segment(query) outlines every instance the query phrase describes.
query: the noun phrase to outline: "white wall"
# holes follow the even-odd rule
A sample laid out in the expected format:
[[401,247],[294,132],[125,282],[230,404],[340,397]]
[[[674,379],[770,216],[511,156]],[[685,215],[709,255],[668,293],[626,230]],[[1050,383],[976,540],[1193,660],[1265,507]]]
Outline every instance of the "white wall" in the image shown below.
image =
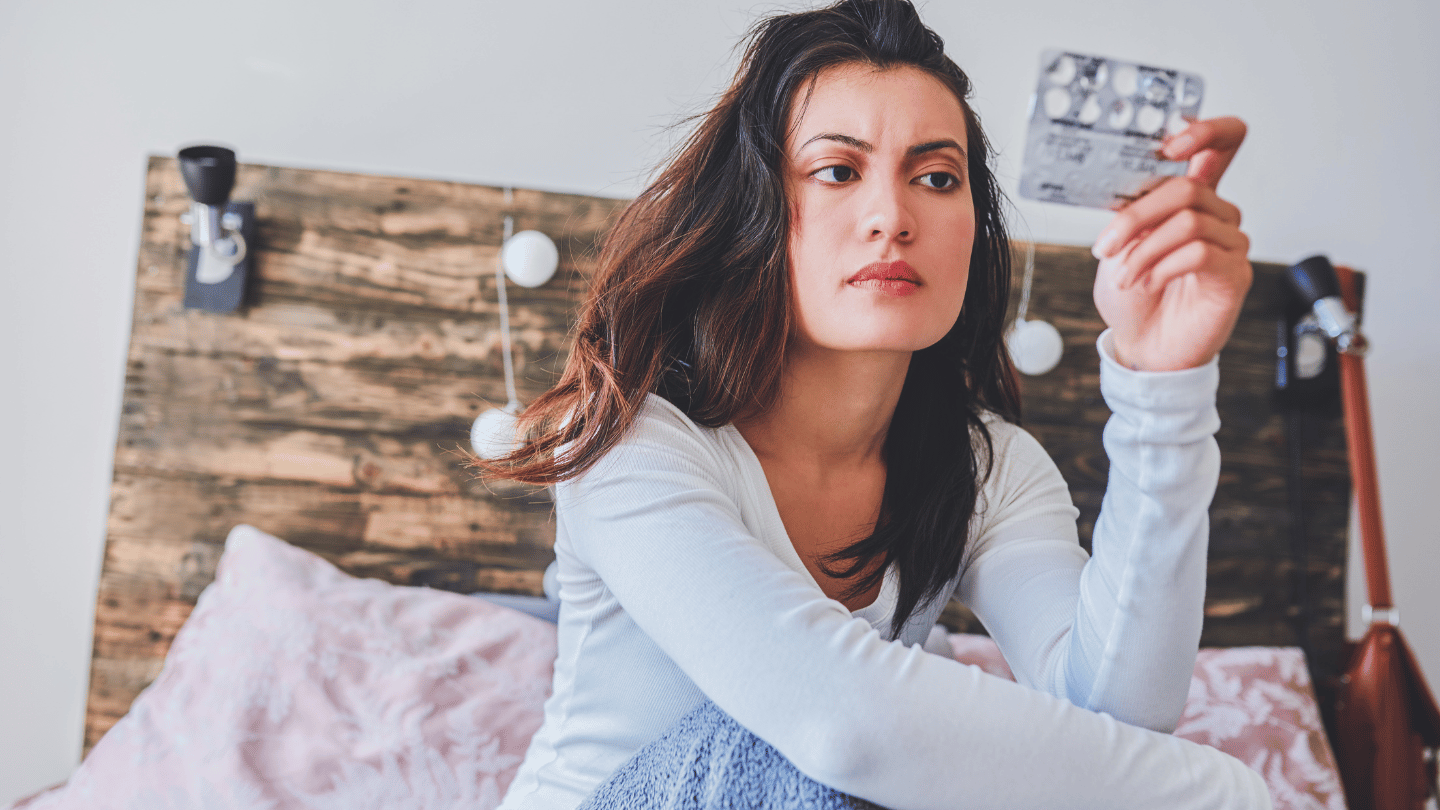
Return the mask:
[[[664,127],[705,105],[733,65],[731,47],[753,16],[778,6],[738,0],[553,0],[546,2],[271,0],[231,3],[4,0],[0,7],[0,410],[0,803],[66,777],[79,757],[94,595],[102,551],[111,463],[121,397],[146,156],[200,140],[228,142],[247,161],[453,179],[629,198],[674,136]],[[1430,465],[1440,456],[1440,358],[1427,317],[1440,299],[1440,159],[1434,146],[1440,110],[1433,102],[1440,57],[1431,40],[1440,25],[1440,6],[1426,0],[1391,0],[1383,10],[1335,0],[1214,0],[1208,3],[931,0],[922,10],[979,87],[975,102],[1001,155],[998,170],[1013,191],[1022,122],[1041,47],[1061,46],[1193,69],[1208,78],[1207,114],[1237,114],[1251,123],[1251,136],[1220,190],[1244,209],[1256,259],[1290,262],[1317,251],[1372,272],[1367,321],[1376,349],[1369,362],[1392,566],[1409,636],[1433,682],[1440,684],[1440,593],[1432,584],[1440,555],[1426,501],[1435,495]],[[1054,242],[1089,243],[1107,218],[1102,213],[1020,204],[1016,234]]]

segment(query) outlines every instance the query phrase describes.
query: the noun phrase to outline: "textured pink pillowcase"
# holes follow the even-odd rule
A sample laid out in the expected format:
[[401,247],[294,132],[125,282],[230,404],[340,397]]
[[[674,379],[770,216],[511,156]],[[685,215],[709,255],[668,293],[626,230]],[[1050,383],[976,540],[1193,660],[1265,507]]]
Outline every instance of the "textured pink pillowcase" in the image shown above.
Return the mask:
[[1226,751],[1265,776],[1275,808],[1342,810],[1346,807],[1337,762],[1325,734],[1303,651],[1294,647],[1201,648],[1184,713],[1174,734]]
[[541,721],[540,707],[549,691],[556,645],[554,625],[474,597],[350,577],[315,555],[244,525],[231,531],[216,576],[173,642],[161,674],[94,748],[67,784],[26,802],[25,810],[56,808],[397,808],[490,808],[498,804]]
[[[494,808],[515,775],[549,692],[556,645],[554,625],[477,598],[350,577],[318,557],[247,526],[232,530],[216,576],[179,632],[160,675],[92,751],[67,784],[15,806],[30,810],[62,808],[345,808]],[[1201,649],[1186,709],[1176,734],[1227,751],[1266,776],[1277,810],[1344,810],[1343,795],[1300,650],[1292,648]],[[999,677],[1014,678],[994,642],[982,636],[951,634],[954,657]]]

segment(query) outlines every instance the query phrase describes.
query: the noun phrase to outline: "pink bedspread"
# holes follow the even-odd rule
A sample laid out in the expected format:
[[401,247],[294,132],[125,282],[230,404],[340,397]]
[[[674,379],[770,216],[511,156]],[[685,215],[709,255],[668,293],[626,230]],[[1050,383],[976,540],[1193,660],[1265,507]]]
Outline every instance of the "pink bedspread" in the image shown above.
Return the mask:
[[[13,805],[30,810],[65,808],[231,808],[240,809],[492,808],[500,801],[540,721],[555,652],[554,625],[473,597],[352,578],[318,557],[243,525],[231,533],[216,577],[173,642],[162,673],[82,763],[67,784]],[[1202,649],[1178,735],[1224,749],[1266,776],[1276,808],[1340,810],[1344,805],[1333,756],[1323,734],[1302,653],[1292,648]],[[951,635],[956,658],[1007,678],[1010,670],[988,637]]]

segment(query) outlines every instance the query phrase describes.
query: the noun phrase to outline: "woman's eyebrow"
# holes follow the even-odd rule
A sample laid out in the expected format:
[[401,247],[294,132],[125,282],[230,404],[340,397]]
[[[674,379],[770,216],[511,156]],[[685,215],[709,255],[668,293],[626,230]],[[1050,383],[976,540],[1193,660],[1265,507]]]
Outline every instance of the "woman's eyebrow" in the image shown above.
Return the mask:
[[875,147],[866,141],[843,134],[823,132],[808,139],[799,149],[803,149],[818,140],[832,140],[855,148],[867,154],[873,153]]
[[953,148],[958,152],[963,161],[967,158],[965,150],[955,141],[951,139],[943,139],[919,144],[911,147],[907,150],[907,156],[912,157],[946,148]]
[[[845,134],[824,132],[813,136],[800,146],[800,150],[818,140],[832,140],[855,148],[867,154],[873,153],[874,145],[868,142]],[[954,139],[941,139],[911,146],[906,153],[907,157],[912,157],[946,148],[952,148],[959,152],[962,159],[966,158],[965,150]]]

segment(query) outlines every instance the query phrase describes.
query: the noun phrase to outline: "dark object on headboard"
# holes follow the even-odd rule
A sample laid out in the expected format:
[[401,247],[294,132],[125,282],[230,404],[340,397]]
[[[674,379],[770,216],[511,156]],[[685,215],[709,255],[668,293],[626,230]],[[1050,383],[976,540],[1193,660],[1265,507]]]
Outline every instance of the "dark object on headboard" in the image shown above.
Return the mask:
[[[561,258],[558,277],[540,289],[509,291],[520,399],[530,401],[554,381],[569,349],[568,331],[602,236],[627,201],[517,189],[508,205],[500,187],[241,164],[234,193],[255,201],[258,237],[249,308],[222,318],[182,307],[188,234],[177,219],[190,203],[173,159],[153,158],[148,174],[130,350],[96,619],[85,745],[93,745],[158,673],[170,643],[213,571],[228,529],[244,522],[325,556],[348,573],[452,590],[542,594],[542,572],[553,556],[552,506],[544,489],[478,481],[461,463],[469,426],[481,409],[505,403],[494,267],[505,215],[555,237]],[[1222,477],[1213,507],[1206,645],[1293,644],[1285,476],[1284,419],[1272,400],[1279,266],[1256,265],[1258,277],[1222,361]],[[1107,463],[1098,438],[1108,412],[1100,398],[1093,342],[1101,327],[1090,298],[1095,261],[1086,248],[1040,246],[1030,313],[1059,327],[1068,352],[1055,372],[1023,380],[1027,425],[1056,459],[1074,494],[1086,543],[1103,493]],[[1343,631],[1343,590],[1349,481],[1339,423],[1312,419],[1306,446],[1306,504],[1314,549],[1306,572],[1315,608],[1312,639],[1318,668],[1332,670]],[[953,610],[946,619],[955,629],[978,629],[963,613]]]
[[237,164],[235,153],[224,146],[197,145],[181,149],[178,155],[181,174],[193,201],[189,212],[181,217],[191,226],[192,246],[188,252],[184,303],[186,307],[224,313],[235,311],[243,305],[248,278],[253,262],[249,253],[255,241],[255,213],[253,203],[229,201],[235,180]]

